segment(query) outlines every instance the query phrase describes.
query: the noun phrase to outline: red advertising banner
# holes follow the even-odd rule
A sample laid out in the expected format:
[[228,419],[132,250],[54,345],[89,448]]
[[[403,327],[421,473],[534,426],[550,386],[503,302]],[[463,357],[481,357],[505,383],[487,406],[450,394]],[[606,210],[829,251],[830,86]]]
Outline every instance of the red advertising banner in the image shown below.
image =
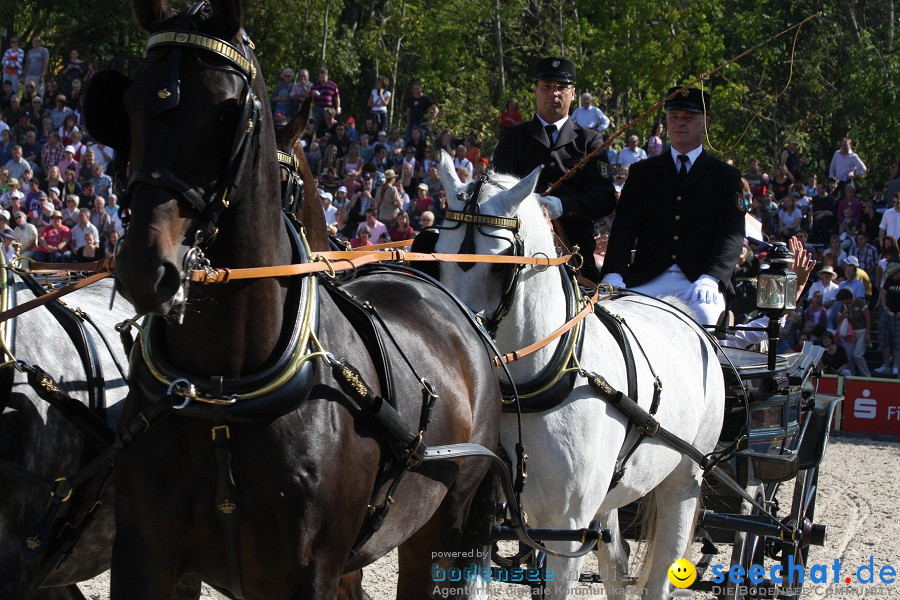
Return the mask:
[[842,431],[871,434],[900,436],[900,381],[891,381],[860,378],[843,378],[843,409]]
[[826,375],[817,379],[813,377],[813,385],[817,387],[817,393],[836,395],[838,394],[838,383],[839,379],[838,376],[832,375]]

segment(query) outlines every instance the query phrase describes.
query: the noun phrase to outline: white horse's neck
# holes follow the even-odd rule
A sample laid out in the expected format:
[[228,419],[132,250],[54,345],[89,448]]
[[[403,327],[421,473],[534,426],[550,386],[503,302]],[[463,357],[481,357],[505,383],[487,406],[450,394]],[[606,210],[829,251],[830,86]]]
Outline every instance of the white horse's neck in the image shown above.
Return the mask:
[[[521,274],[509,313],[499,326],[496,337],[500,349],[504,352],[518,350],[545,338],[566,322],[566,299],[559,267],[552,267],[542,271],[533,267],[526,267]],[[556,256],[548,224],[542,215],[539,219],[533,218],[534,207],[523,206],[519,216],[524,216],[523,236],[526,256]],[[539,372],[550,360],[559,342],[554,341],[535,353],[510,364],[510,371],[516,381],[524,382]]]

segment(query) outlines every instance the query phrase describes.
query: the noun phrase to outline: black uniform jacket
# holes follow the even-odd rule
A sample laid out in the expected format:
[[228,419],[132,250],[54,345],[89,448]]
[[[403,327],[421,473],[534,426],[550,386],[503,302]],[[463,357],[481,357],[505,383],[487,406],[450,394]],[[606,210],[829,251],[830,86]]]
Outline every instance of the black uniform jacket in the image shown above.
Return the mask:
[[[714,276],[727,288],[741,251],[745,231],[740,172],[703,150],[683,181],[679,177],[670,151],[667,147],[661,155],[633,163],[617,207],[602,273],[620,273],[629,287],[647,283],[676,263],[689,280],[694,281],[704,274]],[[629,265],[631,250],[637,245],[633,263]]]
[[[493,163],[495,171],[523,178],[540,165],[544,165],[535,192],[542,193],[587,154],[602,144],[602,137],[592,130],[584,129],[569,118],[559,131],[555,145],[551,149],[549,139],[539,120],[536,116],[532,121],[504,129],[494,153]],[[602,152],[550,194],[560,198],[564,210],[560,221],[571,245],[578,244],[586,261],[583,274],[590,279],[597,279],[598,273],[592,261],[595,244],[593,233],[593,221],[610,213],[616,207],[611,168],[605,161],[607,155]]]

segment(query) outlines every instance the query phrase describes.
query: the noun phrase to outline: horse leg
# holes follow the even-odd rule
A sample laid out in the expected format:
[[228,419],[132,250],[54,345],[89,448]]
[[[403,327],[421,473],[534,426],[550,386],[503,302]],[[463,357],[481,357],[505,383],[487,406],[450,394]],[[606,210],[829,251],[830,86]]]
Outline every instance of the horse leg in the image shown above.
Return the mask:
[[697,466],[687,458],[683,458],[679,464],[653,492],[656,497],[665,499],[665,506],[658,507],[653,525],[653,536],[649,553],[650,569],[648,574],[647,593],[645,597],[649,600],[666,600],[669,596],[670,586],[667,573],[672,563],[683,556],[692,541],[700,487]]
[[370,596],[362,588],[363,571],[361,569],[344,574],[339,581],[337,597],[338,600],[371,600]]
[[605,589],[607,597],[612,598],[625,596],[626,579],[628,575],[628,564],[630,553],[630,547],[623,537],[619,526],[618,511],[614,509],[603,517],[604,527],[610,531],[612,538],[609,543],[599,543],[595,554],[598,561],[600,577]]

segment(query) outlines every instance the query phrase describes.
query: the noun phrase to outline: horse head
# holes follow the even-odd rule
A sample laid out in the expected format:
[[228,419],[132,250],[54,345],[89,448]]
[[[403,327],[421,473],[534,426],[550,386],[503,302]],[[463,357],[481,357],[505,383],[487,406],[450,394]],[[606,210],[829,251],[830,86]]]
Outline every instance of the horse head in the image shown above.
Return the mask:
[[[540,173],[540,166],[522,180],[489,171],[481,180],[463,183],[458,178],[451,157],[445,152],[441,152],[440,177],[445,190],[449,209],[435,249],[440,253],[495,255],[521,255],[537,251],[548,252],[547,248],[537,248],[530,239],[548,227],[533,193]],[[472,311],[490,316],[504,296],[510,295],[519,271],[515,265],[455,262],[441,264],[440,278]],[[551,250],[553,241],[548,239]]]
[[[191,266],[192,248],[200,247],[208,256],[232,267],[257,263],[262,250],[242,238],[228,239],[219,233],[217,245],[208,247],[217,237],[217,233],[245,227],[268,214],[267,228],[276,233],[282,229],[277,211],[261,214],[258,202],[279,197],[274,133],[265,90],[249,39],[242,29],[242,13],[239,0],[202,0],[177,14],[165,0],[134,0],[134,12],[140,24],[150,35],[142,63],[134,78],[121,93],[129,143],[130,174],[128,182],[128,203],[131,213],[130,223],[116,266],[116,278],[123,293],[140,312],[165,314],[184,301],[182,290],[184,271]],[[269,252],[274,242],[257,238],[256,245]],[[91,93],[103,92],[95,86]]]

